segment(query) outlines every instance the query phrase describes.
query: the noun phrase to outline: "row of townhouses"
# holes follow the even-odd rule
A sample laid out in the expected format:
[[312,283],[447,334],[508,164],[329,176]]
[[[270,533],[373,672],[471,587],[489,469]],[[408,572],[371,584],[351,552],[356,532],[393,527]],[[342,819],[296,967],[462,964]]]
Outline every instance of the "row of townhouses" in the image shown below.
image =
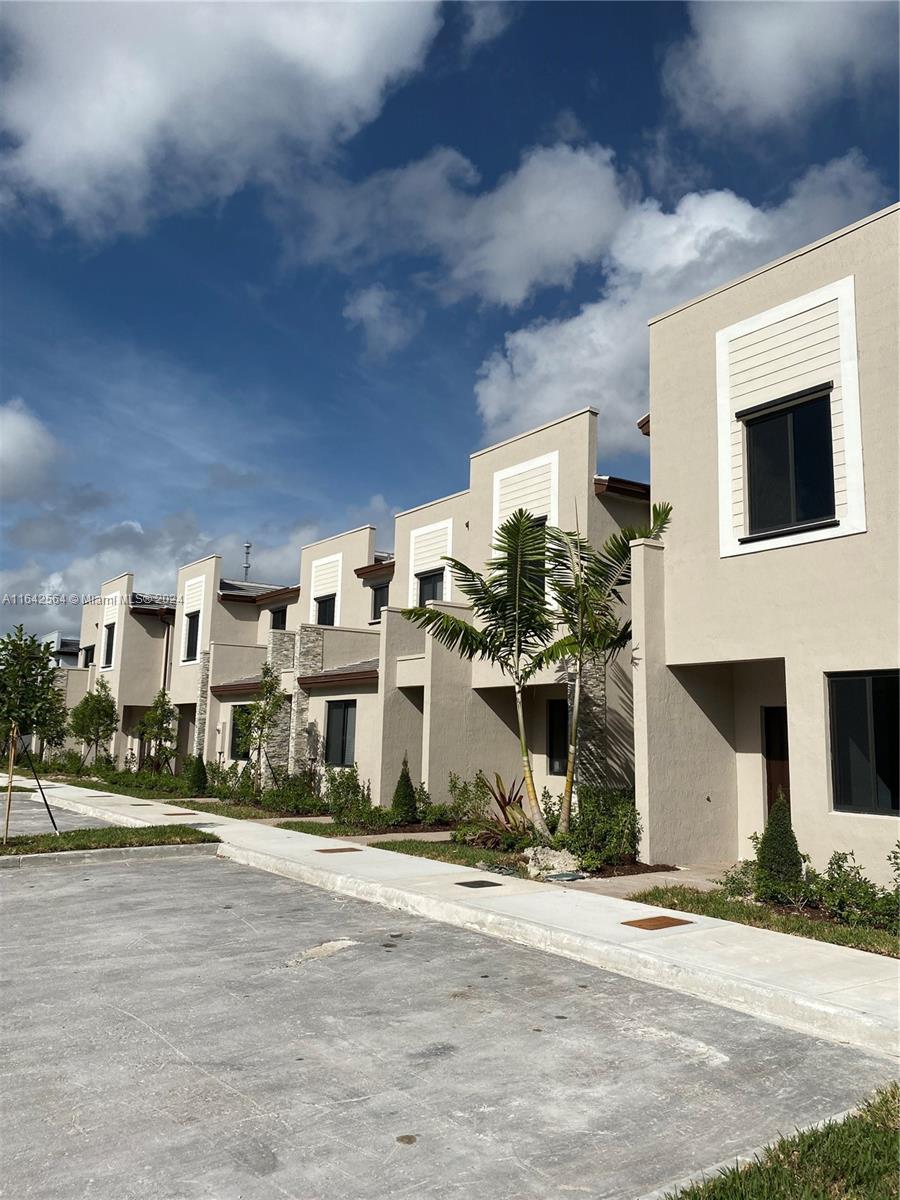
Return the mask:
[[[605,440],[591,407],[470,455],[464,490],[396,515],[392,552],[380,551],[375,529],[366,525],[301,548],[297,584],[287,586],[223,579],[218,555],[179,568],[172,597],[139,596],[131,573],[109,581],[83,613],[79,664],[66,679],[71,704],[103,674],[119,704],[121,729],[112,748],[119,761],[139,750],[136,723],[162,685],[179,711],[178,752],[226,763],[238,758],[234,709],[253,700],[265,660],[276,666],[289,699],[268,755],[274,765],[295,771],[312,759],[336,767],[356,763],[377,804],[388,804],[404,757],[436,799],[444,799],[451,770],[468,777],[481,767],[510,778],[520,771],[512,696],[507,680],[490,663],[465,661],[402,618],[404,606],[429,603],[465,613],[444,558],[451,555],[479,568],[489,558],[495,528],[518,507],[563,528],[580,527],[598,545],[617,529],[646,522],[652,498],[673,504],[673,520],[663,542],[635,542],[629,603],[633,629],[632,652],[587,677],[580,772],[634,787],[643,825],[643,860],[674,863],[731,860],[745,854],[779,787],[788,795],[800,844],[819,866],[834,849],[852,850],[872,876],[882,878],[898,832],[898,284],[897,205],[659,316],[650,323],[650,412],[638,425],[650,441],[651,485],[595,473]],[[568,686],[558,672],[547,670],[529,688],[528,711],[537,784],[558,792],[565,767]]]

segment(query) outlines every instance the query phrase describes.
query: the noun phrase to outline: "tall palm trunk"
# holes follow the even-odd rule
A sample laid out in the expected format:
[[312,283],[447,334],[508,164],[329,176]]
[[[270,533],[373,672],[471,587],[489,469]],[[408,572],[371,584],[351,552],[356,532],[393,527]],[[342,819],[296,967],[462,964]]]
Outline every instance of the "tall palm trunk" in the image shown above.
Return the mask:
[[582,664],[580,659],[576,665],[573,693],[572,708],[569,718],[567,764],[564,791],[561,803],[558,832],[564,834],[569,832],[570,826],[577,751],[578,727],[582,681]]
[[540,804],[536,791],[528,747],[524,716],[523,689],[521,683],[514,683],[516,708],[522,765],[527,800],[531,811],[529,815],[536,829],[545,837],[549,839],[550,835]]

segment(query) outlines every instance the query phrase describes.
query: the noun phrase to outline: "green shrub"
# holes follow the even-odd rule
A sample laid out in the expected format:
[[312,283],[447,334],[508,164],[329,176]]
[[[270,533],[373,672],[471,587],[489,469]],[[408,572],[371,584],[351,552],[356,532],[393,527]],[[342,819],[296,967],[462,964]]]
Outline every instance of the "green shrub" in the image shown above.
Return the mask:
[[329,811],[328,802],[319,794],[318,785],[319,781],[318,772],[314,769],[308,769],[296,774],[283,776],[273,786],[262,793],[259,800],[260,806],[270,811],[289,813],[293,815],[304,816],[326,815]]
[[188,757],[185,761],[182,774],[188,788],[189,795],[195,797],[202,797],[206,795],[208,788],[208,781],[206,767],[202,755]]
[[252,775],[244,762],[233,762],[227,767],[219,763],[207,763],[208,793],[224,802],[247,803],[253,798]]
[[770,810],[766,827],[759,841],[757,859],[756,899],[765,902],[794,902],[803,880],[803,860],[791,824],[789,805],[780,788]]
[[835,921],[852,926],[862,925],[888,930],[900,936],[900,886],[889,889],[878,886],[865,877],[852,852],[836,852],[832,854],[824,873],[808,869],[806,879],[806,893],[810,903],[819,908]]
[[46,760],[44,767],[49,772],[58,774],[79,775],[82,771],[81,754],[72,750],[65,750],[54,754]]
[[416,798],[416,792],[410,775],[407,756],[404,755],[401,771],[392,797],[391,810],[392,825],[408,825],[417,823],[418,817]]
[[486,817],[478,820],[460,823],[452,832],[451,839],[454,843],[494,850],[511,851],[520,851],[534,843],[534,831],[530,826],[517,828],[506,824],[497,817]]
[[452,819],[454,823],[476,820],[487,815],[491,807],[491,797],[486,780],[481,772],[477,773],[474,779],[470,781],[459,776],[455,772],[451,772],[448,781],[448,790],[450,797],[450,809],[453,815]]
[[417,809],[420,821],[426,825],[452,825],[456,820],[452,806],[447,804],[425,802],[423,805],[417,797]]
[[364,825],[372,820],[371,788],[367,782],[364,786],[360,781],[356,764],[343,768],[326,768],[324,790],[324,797],[335,823],[343,825]]
[[627,789],[613,788],[585,783],[578,787],[578,811],[573,820],[570,833],[556,842],[560,848],[568,848],[577,857],[582,870],[595,870],[605,866],[634,862],[637,858],[641,829],[633,792]]

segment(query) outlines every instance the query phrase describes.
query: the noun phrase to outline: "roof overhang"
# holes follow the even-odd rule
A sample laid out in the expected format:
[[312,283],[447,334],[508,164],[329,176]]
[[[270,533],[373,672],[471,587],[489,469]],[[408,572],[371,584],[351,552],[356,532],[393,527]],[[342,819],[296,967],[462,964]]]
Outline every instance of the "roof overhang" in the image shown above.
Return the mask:
[[379,676],[378,669],[367,669],[359,671],[339,671],[324,672],[309,676],[302,676],[297,679],[298,685],[305,690],[327,689],[338,687],[353,687],[363,684],[377,683]]
[[210,686],[210,692],[218,698],[224,698],[235,695],[255,695],[259,690],[261,685],[259,681],[242,680]]
[[594,482],[595,495],[612,495],[649,502],[651,493],[649,484],[613,476],[597,476]]
[[636,422],[637,426],[641,433],[648,437],[651,435],[650,416],[649,411]]
[[255,598],[255,603],[260,606],[264,606],[273,603],[288,603],[298,598],[300,594],[300,585],[292,585],[294,586],[284,587],[272,592],[265,593]]
[[376,562],[356,568],[354,572],[356,576],[365,582],[373,580],[390,580],[393,576],[396,562],[392,559],[381,562]]

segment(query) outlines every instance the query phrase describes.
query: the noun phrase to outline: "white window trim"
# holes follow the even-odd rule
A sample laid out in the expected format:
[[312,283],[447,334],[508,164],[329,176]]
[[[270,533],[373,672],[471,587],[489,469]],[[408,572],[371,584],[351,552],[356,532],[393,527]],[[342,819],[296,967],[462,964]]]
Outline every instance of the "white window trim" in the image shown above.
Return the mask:
[[[124,594],[118,592],[114,595],[115,607],[115,616],[113,621],[101,620],[102,631],[100,660],[97,670],[109,672],[115,669],[117,656],[120,652],[120,624],[119,615],[122,605],[125,601]],[[113,652],[111,661],[108,666],[104,665],[107,631],[107,625],[112,625],[114,629],[113,636]]]
[[201,575],[185,581],[181,596],[186,596],[189,588],[198,583],[200,584],[200,598],[198,608],[190,608],[190,612],[199,612],[197,657],[190,659],[186,659],[187,637],[187,617],[188,613],[186,602],[182,602],[180,664],[185,665],[192,665],[200,661],[203,626],[203,615],[205,600],[205,587],[206,577]]
[[[716,335],[716,360],[719,528],[720,558],[756,553],[866,532],[866,523],[855,310],[854,276],[849,276],[718,331]],[[731,444],[732,407],[730,393],[729,346],[734,339],[831,301],[837,301],[840,348],[840,379],[844,428],[847,487],[847,512],[835,526],[744,543],[739,542],[740,534],[733,528]],[[743,455],[746,464],[746,441]]]
[[499,518],[500,506],[500,486],[503,481],[513,476],[524,473],[537,467],[549,464],[551,468],[551,487],[550,512],[547,516],[547,525],[558,526],[558,497],[559,455],[558,450],[550,453],[494,472],[493,479],[493,496],[492,529],[495,534],[500,522]]
[[[449,518],[445,520],[411,530],[409,537],[409,582],[408,601],[410,607],[418,606],[418,580],[415,569],[415,543],[417,538],[440,529],[448,529],[447,544],[447,556],[453,555],[453,519]],[[451,602],[451,574],[448,564],[443,564],[443,602]],[[432,570],[436,571],[442,567],[440,562],[425,570]]]
[[317,597],[315,591],[315,580],[316,568],[322,565],[337,562],[338,566],[338,580],[335,594],[335,607],[334,626],[340,626],[341,593],[342,587],[342,567],[343,553],[339,553],[313,560],[310,570],[310,600],[309,623],[315,625],[317,621],[317,609],[316,600],[332,593],[326,593],[322,596]]

